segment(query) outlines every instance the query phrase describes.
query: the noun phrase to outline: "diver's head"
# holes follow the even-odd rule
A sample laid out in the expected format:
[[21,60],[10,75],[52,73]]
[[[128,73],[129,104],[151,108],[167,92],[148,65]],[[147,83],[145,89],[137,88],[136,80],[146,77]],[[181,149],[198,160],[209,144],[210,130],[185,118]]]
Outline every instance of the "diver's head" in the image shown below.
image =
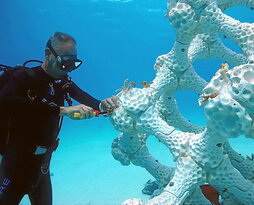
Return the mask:
[[74,38],[67,34],[59,32],[55,32],[52,37],[48,40],[45,51],[45,60],[42,66],[43,69],[52,77],[56,79],[58,79],[66,75],[67,75],[67,73],[72,71],[78,67],[82,64],[82,61],[77,58],[77,55],[76,42]]

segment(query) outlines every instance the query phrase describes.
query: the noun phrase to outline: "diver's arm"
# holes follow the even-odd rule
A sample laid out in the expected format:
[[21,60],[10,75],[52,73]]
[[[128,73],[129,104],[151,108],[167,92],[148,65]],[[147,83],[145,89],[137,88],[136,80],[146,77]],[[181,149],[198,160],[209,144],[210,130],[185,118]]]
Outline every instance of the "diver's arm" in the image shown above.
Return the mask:
[[[2,100],[0,100],[0,115],[4,114],[12,116],[19,115],[41,115],[39,114],[48,115],[54,115],[67,116],[74,120],[87,119],[93,117],[94,117],[93,110],[94,109],[90,107],[85,105],[81,105],[66,107],[62,106],[50,105],[42,103],[35,103],[25,99],[25,98],[14,96],[9,96],[11,97],[7,97]],[[80,113],[81,117],[76,118],[73,113]]]
[[74,99],[80,103],[88,106],[93,108],[93,109],[97,110],[99,109],[99,105],[101,101],[96,99],[81,89],[73,82],[71,86],[70,85],[68,92],[69,90],[70,97]]
[[96,99],[87,93],[82,90],[73,82],[71,86],[68,91],[69,91],[71,97],[80,103],[91,107],[96,110],[107,111],[109,111],[118,107],[118,98],[115,96],[110,97],[100,101]]
[[[50,104],[42,102],[35,102],[25,97],[25,93],[27,89],[26,86],[28,85],[25,83],[30,81],[25,77],[27,77],[24,73],[20,72],[15,74],[15,76],[12,76],[0,91],[0,115],[14,116],[17,115],[31,115],[31,116],[43,114],[44,115],[56,115],[67,116],[73,119],[85,119],[90,118],[94,116],[92,108],[85,105],[72,106],[68,107],[58,106],[54,104]],[[76,118],[73,117],[73,113],[77,113],[76,112],[80,113],[82,117]]]

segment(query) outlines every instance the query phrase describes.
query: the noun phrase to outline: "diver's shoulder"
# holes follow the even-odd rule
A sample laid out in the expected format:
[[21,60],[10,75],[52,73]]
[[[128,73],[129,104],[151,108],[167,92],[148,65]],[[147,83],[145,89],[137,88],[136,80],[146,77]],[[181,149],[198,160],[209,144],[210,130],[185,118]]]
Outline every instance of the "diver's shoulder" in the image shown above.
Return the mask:
[[25,80],[31,80],[31,79],[33,76],[34,71],[30,68],[24,67],[19,67],[12,73],[12,77],[16,79],[19,79],[24,81]]
[[19,77],[27,77],[35,74],[36,70],[38,70],[38,69],[37,67],[33,68],[23,67],[17,67],[14,73],[13,74],[14,76]]

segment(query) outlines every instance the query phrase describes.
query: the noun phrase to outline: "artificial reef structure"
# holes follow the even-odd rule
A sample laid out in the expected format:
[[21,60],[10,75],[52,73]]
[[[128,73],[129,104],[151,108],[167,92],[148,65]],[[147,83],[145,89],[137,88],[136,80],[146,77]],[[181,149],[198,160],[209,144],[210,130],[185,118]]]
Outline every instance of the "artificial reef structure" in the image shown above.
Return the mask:
[[[119,107],[112,112],[110,119],[114,127],[119,133],[112,145],[112,155],[123,165],[133,164],[145,168],[156,180],[159,188],[154,191],[152,198],[146,202],[136,199],[129,199],[122,203],[125,205],[165,205],[212,204],[202,193],[200,187],[204,184],[209,184],[219,192],[224,205],[247,205],[254,204],[254,164],[253,157],[244,158],[231,148],[227,138],[233,138],[243,135],[249,138],[254,138],[254,27],[254,23],[243,23],[225,14],[224,10],[233,6],[246,6],[254,9],[254,0],[169,0],[167,16],[176,33],[176,40],[170,52],[157,58],[154,67],[156,75],[151,84],[144,84],[144,88],[137,88],[133,86],[126,86],[118,93]],[[199,104],[203,107],[207,123],[204,127],[191,124],[179,111],[174,95],[178,90],[191,90],[200,95]],[[168,167],[159,163],[149,152],[146,142],[148,136],[154,136],[169,149],[177,167]],[[196,73],[193,64],[197,59],[210,59],[213,58],[220,59],[226,63],[221,66],[209,83]],[[242,53],[237,53],[226,46],[218,35],[224,36],[234,42],[241,49]]]

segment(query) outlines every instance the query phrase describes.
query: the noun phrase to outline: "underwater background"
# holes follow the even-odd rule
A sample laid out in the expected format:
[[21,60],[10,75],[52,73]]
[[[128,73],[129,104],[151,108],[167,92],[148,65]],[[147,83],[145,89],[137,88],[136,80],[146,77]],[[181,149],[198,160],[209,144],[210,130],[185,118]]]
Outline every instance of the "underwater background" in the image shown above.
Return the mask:
[[[40,0],[0,0],[0,64],[4,64],[14,66],[30,59],[37,59],[44,60],[44,51],[45,45],[50,35],[57,31],[65,32],[71,35],[78,41],[78,55],[84,62],[81,68],[70,74],[72,79],[84,90],[100,100],[116,94],[115,90],[121,88],[125,79],[137,82],[137,87],[142,87],[140,81],[151,82],[155,76],[153,65],[157,57],[170,51],[175,40],[175,33],[168,20],[164,15],[167,10],[166,4],[167,0]],[[53,187],[53,205],[119,205],[125,200],[133,197],[145,200],[149,198],[141,192],[144,185],[152,177],[142,168],[131,165],[126,167],[122,165],[111,156],[111,143],[118,134],[105,116],[81,121],[75,121],[65,118],[60,135],[60,145],[54,154],[51,165],[51,172]],[[198,95],[190,91],[178,91],[176,96],[180,109],[184,115],[195,124],[205,125],[205,120],[202,109],[197,104]],[[151,153],[161,162],[170,166],[175,166],[169,151],[151,135],[148,140],[148,146]],[[197,72],[208,82],[220,66],[222,60],[214,59],[212,60],[198,60],[194,65]],[[226,10],[227,14],[243,22],[254,23],[254,11],[244,7],[236,7]],[[231,140],[232,145],[236,150],[244,155],[253,153],[254,141],[243,137]],[[227,46],[239,52],[241,50],[228,39],[223,39]],[[30,205],[26,197],[22,200],[21,205]]]

